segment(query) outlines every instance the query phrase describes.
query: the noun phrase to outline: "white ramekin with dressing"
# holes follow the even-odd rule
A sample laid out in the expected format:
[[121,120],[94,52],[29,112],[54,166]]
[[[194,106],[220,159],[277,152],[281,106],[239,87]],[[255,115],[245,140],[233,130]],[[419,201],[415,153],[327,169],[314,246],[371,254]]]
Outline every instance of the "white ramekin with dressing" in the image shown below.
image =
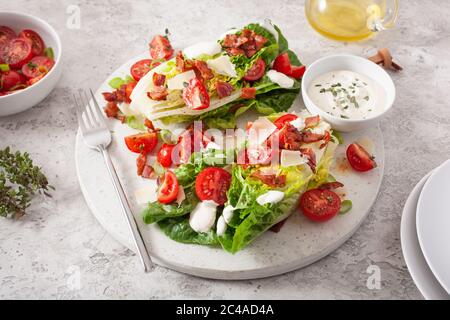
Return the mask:
[[388,112],[394,103],[396,92],[393,81],[386,71],[376,64],[362,57],[345,54],[326,56],[316,61],[308,67],[302,79],[302,94],[305,105],[309,112],[313,114],[318,114],[325,120],[331,124],[332,128],[344,132],[360,130],[376,125]]

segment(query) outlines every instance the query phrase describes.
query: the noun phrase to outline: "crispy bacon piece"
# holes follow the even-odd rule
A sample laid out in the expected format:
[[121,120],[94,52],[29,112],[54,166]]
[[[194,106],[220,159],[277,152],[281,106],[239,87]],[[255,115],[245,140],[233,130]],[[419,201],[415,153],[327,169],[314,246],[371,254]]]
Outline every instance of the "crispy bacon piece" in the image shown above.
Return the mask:
[[146,118],[144,122],[145,128],[146,126],[149,130],[154,131],[155,131],[155,128],[151,120],[147,119]]
[[102,94],[104,98],[107,102],[113,102],[117,100],[117,97],[115,92],[103,92]]
[[314,133],[311,131],[307,130],[307,131],[302,132],[302,136],[303,142],[308,143],[316,142],[321,140],[324,139],[325,135],[324,134],[320,134]]
[[153,72],[153,76],[152,78],[154,86],[161,87],[159,86],[164,86],[166,78],[166,76],[162,74],[159,74],[155,72],[154,74]]
[[118,105],[116,101],[112,101],[107,103],[104,109],[104,111],[108,118],[115,118],[118,116],[119,110]]
[[153,91],[147,93],[147,94],[150,99],[158,101],[165,100],[168,94],[168,92],[166,88],[162,87],[155,87],[153,90]]
[[147,160],[147,156],[145,154],[141,153],[137,158],[136,160],[137,174],[138,176],[142,176],[142,174],[146,165]]
[[142,177],[147,179],[152,178],[156,175],[155,174],[153,167],[149,165],[145,165],[145,166],[141,175]]
[[212,79],[214,76],[214,75],[211,69],[207,66],[206,62],[199,60],[193,60],[192,63],[194,70],[195,71],[197,76],[205,81]]
[[326,131],[325,134],[324,138],[322,139],[323,141],[323,143],[321,144],[319,148],[321,149],[325,147],[329,142],[331,139],[331,135],[329,131]]
[[316,157],[314,151],[310,148],[300,148],[300,152],[305,156],[308,158],[308,164],[313,172],[315,173],[316,171]]
[[241,98],[244,99],[251,99],[255,98],[256,94],[256,88],[252,87],[248,87],[250,88],[243,88],[241,94]]
[[272,226],[269,230],[273,232],[278,233],[284,225],[287,219],[283,220]]
[[286,123],[283,127],[278,133],[279,139],[279,147],[282,149],[295,150],[299,150],[303,141],[303,137],[302,133],[297,130],[294,126],[289,123]]
[[179,51],[177,55],[176,56],[176,68],[181,72],[188,71],[184,68],[186,67],[185,64],[184,55],[183,57],[182,51]]
[[319,124],[320,120],[320,116],[318,115],[310,117],[306,118],[305,117],[304,123],[305,121],[305,129],[313,127]]
[[244,54],[248,57],[251,57],[263,47],[268,40],[264,37],[255,33],[254,31],[247,29],[243,29],[240,35],[234,34],[230,34],[226,35],[223,41],[223,46],[229,55],[233,56],[235,55]]
[[251,174],[251,176],[260,180],[265,184],[269,186],[274,188],[277,187],[281,187],[285,186],[286,182],[286,177],[285,175],[267,174],[261,173],[260,171],[256,171]]
[[216,90],[219,97],[219,98],[223,98],[229,96],[230,96],[233,91],[234,87],[230,84],[226,82],[220,81],[219,80],[216,84]]
[[331,182],[325,183],[319,186],[318,189],[326,189],[330,190],[339,188],[344,187],[344,184],[340,183],[342,182],[334,181],[336,182]]

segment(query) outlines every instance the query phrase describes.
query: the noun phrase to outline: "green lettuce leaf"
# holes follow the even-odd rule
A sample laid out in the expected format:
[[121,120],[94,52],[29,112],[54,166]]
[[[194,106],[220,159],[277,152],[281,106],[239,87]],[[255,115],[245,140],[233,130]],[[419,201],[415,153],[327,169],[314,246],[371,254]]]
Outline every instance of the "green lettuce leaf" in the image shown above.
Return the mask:
[[125,123],[130,127],[134,129],[142,131],[146,131],[146,128],[144,124],[144,120],[142,117],[138,116],[127,116],[125,120]]
[[207,233],[198,233],[191,228],[188,220],[184,217],[178,217],[176,218],[171,218],[163,220],[158,222],[158,225],[165,234],[170,238],[175,241],[183,243],[197,244],[204,245],[209,245],[213,246],[218,245],[217,237],[213,229]]
[[143,209],[142,214],[143,219],[146,224],[151,224],[166,219],[176,217],[183,216],[190,213],[195,207],[198,202],[198,200],[194,194],[192,189],[187,192],[185,191],[186,195],[186,199],[180,205],[176,204],[170,204],[166,205],[158,202],[149,203],[146,208]]

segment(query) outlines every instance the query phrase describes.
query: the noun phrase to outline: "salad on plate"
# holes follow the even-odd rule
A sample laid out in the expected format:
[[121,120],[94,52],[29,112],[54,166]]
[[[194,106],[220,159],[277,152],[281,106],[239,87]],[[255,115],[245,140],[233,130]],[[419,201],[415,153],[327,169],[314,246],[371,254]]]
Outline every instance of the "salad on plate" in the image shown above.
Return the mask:
[[[344,186],[330,174],[336,148],[342,141],[341,135],[319,116],[305,112],[297,113],[289,111],[300,90],[300,81],[305,69],[276,25],[251,23],[240,29],[230,30],[216,41],[199,43],[176,53],[168,39],[168,35],[154,37],[150,44],[150,58],[137,61],[130,67],[130,75],[111,79],[109,83],[114,90],[102,93],[106,101],[105,112],[108,117],[117,119],[140,132],[125,137],[125,146],[136,155],[137,175],[149,181],[148,187],[135,192],[135,200],[145,205],[142,214],[145,224],[156,224],[169,237],[177,242],[220,247],[233,254],[243,249],[268,230],[278,232],[292,212],[300,211],[313,222],[324,222],[351,209],[353,203],[335,190]],[[361,145],[354,143],[347,149],[347,159],[356,171],[368,171],[376,166],[374,159]],[[235,119],[250,109],[261,114],[253,121],[249,121],[245,128],[237,128]]]

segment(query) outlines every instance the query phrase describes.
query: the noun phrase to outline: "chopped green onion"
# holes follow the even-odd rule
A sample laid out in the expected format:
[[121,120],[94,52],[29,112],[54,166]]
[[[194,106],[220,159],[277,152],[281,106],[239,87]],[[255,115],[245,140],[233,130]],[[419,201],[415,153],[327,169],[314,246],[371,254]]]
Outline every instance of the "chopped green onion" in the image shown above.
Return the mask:
[[352,209],[352,201],[350,200],[345,200],[341,202],[341,207],[339,213],[340,214],[344,214],[348,212]]
[[10,71],[10,68],[8,64],[0,64],[0,69],[3,73],[4,72]]

